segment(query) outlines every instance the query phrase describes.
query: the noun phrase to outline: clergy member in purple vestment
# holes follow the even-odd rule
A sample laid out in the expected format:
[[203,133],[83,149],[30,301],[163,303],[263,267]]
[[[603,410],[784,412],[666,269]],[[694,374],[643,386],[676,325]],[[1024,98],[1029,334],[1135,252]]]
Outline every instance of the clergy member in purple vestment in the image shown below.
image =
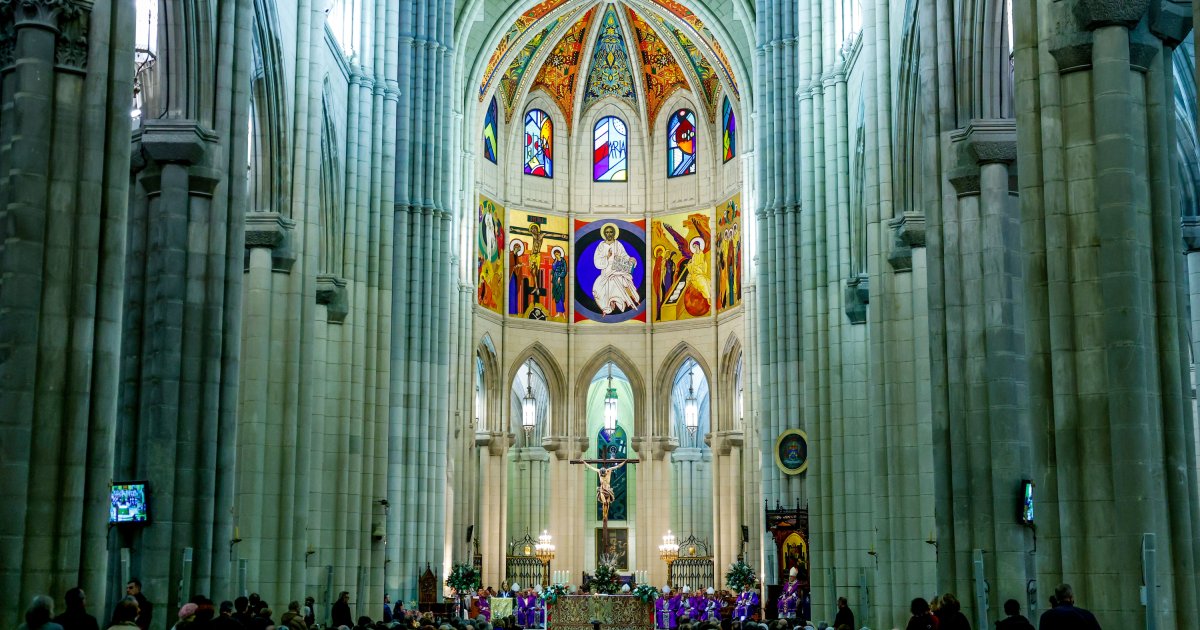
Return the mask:
[[675,626],[675,620],[674,599],[671,595],[670,587],[664,587],[659,596],[655,602],[655,615],[656,627],[660,630],[672,630]]
[[751,618],[753,614],[759,607],[760,599],[758,594],[752,585],[746,585],[738,596],[734,611],[734,619],[740,621],[744,621]]
[[479,616],[484,618],[486,621],[491,621],[490,600],[489,595],[487,591],[481,588],[478,593],[478,604]]
[[800,584],[798,580],[798,571],[794,566],[789,573],[789,580],[784,586],[778,601],[778,614],[780,618],[795,619],[800,595]]

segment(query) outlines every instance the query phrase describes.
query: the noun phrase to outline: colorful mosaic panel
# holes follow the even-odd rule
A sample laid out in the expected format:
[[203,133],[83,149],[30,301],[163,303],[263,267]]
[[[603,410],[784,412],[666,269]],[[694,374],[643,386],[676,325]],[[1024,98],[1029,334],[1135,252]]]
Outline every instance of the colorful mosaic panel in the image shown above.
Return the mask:
[[697,137],[695,116],[692,111],[684,109],[673,112],[668,121],[668,177],[675,177],[697,173],[696,159],[697,155]]
[[564,216],[545,215],[518,211],[510,208],[508,212],[510,223],[508,230],[508,315],[517,318],[566,323],[567,319],[566,296],[569,267],[569,248],[568,219]]
[[579,220],[575,222],[575,293],[574,322],[589,320],[606,323],[615,323],[629,321],[645,321],[646,307],[644,298],[646,278],[645,264],[646,220],[628,221],[608,219],[590,222]]
[[561,18],[553,21],[543,30],[537,34],[527,42],[513,59],[504,75],[500,81],[498,92],[503,101],[506,115],[506,122],[510,122],[515,109],[517,97],[520,91],[521,80],[534,56],[562,20]]
[[623,182],[628,180],[628,155],[627,148],[628,138],[627,127],[621,119],[613,116],[608,116],[598,121],[594,128],[594,149],[593,153],[594,167],[594,182]]
[[494,96],[491,100],[486,112],[483,128],[483,147],[484,157],[492,163],[497,163],[497,129],[498,107],[496,98]]
[[730,200],[717,206],[716,212],[717,220],[715,239],[716,273],[716,297],[718,313],[722,313],[741,304],[742,268],[741,264],[742,248],[741,214],[740,195],[734,195]]
[[720,63],[722,69],[735,97],[740,97],[740,93],[728,59],[721,46],[713,34],[691,10],[674,0],[653,0],[667,10],[694,29],[695,33],[701,35],[715,53]]
[[737,132],[736,117],[729,99],[726,96],[723,100],[722,125],[723,162],[728,162],[736,156],[736,138]]
[[610,4],[605,11],[599,29],[587,81],[581,112],[586,112],[591,105],[608,96],[616,96],[636,106],[637,102],[629,57],[624,37],[614,5]]
[[664,18],[655,13],[654,18],[662,28],[666,29],[689,62],[699,82],[710,120],[715,118],[717,100],[720,90],[720,80],[712,66],[691,38],[681,30],[668,23]]
[[575,96],[581,56],[588,29],[595,12],[594,6],[569,29],[544,62],[530,90],[540,88],[551,96],[564,116],[568,132],[573,122]]
[[708,210],[666,216],[653,220],[651,239],[651,278],[653,294],[653,321],[657,322],[686,320],[709,315],[712,311],[711,242],[711,218]]
[[515,44],[526,30],[567,0],[545,0],[527,11],[515,21],[513,25],[501,40],[485,68],[479,90],[478,98],[481,103],[486,95],[488,87],[495,76],[498,64],[511,46]]
[[654,121],[662,105],[671,94],[679,89],[688,89],[688,84],[683,71],[678,64],[669,47],[650,26],[645,20],[631,9],[627,10],[636,38],[641,58],[646,96],[647,120]]
[[504,208],[481,194],[477,211],[477,303],[482,307],[499,314],[502,310],[503,262],[499,253],[504,250]]
[[524,154],[524,174],[548,178],[553,178],[553,122],[543,110],[533,109],[526,114],[525,121]]

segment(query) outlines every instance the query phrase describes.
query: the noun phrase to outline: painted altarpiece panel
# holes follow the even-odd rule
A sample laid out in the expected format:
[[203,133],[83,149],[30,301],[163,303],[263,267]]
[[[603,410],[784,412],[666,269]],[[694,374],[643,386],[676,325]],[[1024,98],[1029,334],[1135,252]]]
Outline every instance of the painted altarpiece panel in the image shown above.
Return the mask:
[[742,250],[741,209],[740,194],[734,196],[727,201],[717,206],[716,212],[717,220],[717,231],[715,235],[716,287],[717,312],[722,313],[741,304],[742,274],[741,258]]
[[589,320],[607,323],[630,321],[645,321],[645,255],[646,243],[645,220],[627,221],[616,219],[590,221],[577,220],[575,224],[575,295],[574,322]]
[[477,304],[498,314],[502,314],[503,302],[503,283],[504,277],[503,262],[499,253],[504,250],[504,207],[480,194],[477,213]]
[[711,248],[711,217],[709,211],[697,211],[661,217],[653,221],[651,240],[651,282],[653,290],[653,321],[660,322],[680,321],[710,315],[712,310]]
[[507,245],[508,265],[508,314],[517,318],[567,323],[566,307],[569,265],[569,246],[568,219],[563,216],[535,214],[510,208]]

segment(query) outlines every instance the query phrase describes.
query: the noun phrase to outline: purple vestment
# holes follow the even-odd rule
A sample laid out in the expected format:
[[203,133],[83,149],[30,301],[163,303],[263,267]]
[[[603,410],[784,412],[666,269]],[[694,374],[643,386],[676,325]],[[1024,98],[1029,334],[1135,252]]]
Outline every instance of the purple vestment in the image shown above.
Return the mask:
[[747,590],[739,594],[736,603],[734,611],[734,619],[744,621],[751,618],[758,609],[760,601],[759,595],[756,592]]

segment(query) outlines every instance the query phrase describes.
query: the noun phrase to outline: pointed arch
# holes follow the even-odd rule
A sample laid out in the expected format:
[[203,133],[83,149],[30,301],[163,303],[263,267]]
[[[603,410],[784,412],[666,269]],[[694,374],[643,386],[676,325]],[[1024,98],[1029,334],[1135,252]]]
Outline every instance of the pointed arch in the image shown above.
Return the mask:
[[320,140],[320,164],[319,195],[320,211],[318,216],[319,226],[318,266],[319,272],[339,276],[343,273],[343,242],[345,229],[343,173],[339,152],[340,143],[333,112],[335,107],[331,83],[327,75],[323,83],[322,98],[322,122]]
[[278,14],[274,0],[255,0],[254,25],[251,36],[253,56],[250,97],[251,170],[249,207],[251,211],[276,212],[285,217],[291,217],[291,188],[287,170],[291,162],[290,147],[290,116],[282,40]]
[[710,386],[714,383],[713,372],[702,354],[688,342],[684,341],[674,347],[666,356],[656,373],[654,388],[655,395],[654,420],[655,435],[670,436],[670,415],[671,395],[676,373],[687,360],[691,359],[698,364],[709,384],[714,398],[710,404],[718,404],[722,398]]
[[489,333],[485,333],[476,345],[476,358],[482,366],[482,373],[481,394],[484,417],[476,417],[476,430],[501,425],[504,407],[502,403],[504,389],[500,380],[501,372],[498,359]]
[[571,421],[571,434],[588,440],[586,421],[587,397],[594,375],[610,361],[627,376],[634,398],[634,439],[648,435],[647,408],[645,403],[647,395],[645,384],[641,372],[630,358],[615,346],[609,345],[596,352],[580,369],[577,374],[574,396],[574,408],[581,411]]
[[714,431],[728,431],[740,429],[736,406],[739,375],[739,369],[744,372],[744,365],[742,365],[743,351],[740,338],[735,333],[731,333],[726,342],[719,361],[719,374],[715,388],[718,404],[713,407],[717,410],[716,418],[713,423]]
[[[545,377],[550,400],[546,432],[547,437],[565,435],[567,412],[567,386],[564,372],[552,352],[539,342],[534,342],[519,353],[508,367],[505,380],[506,384],[512,383],[527,360],[532,359],[537,362]],[[507,419],[501,418],[499,424],[493,425],[489,423],[489,429],[497,431],[505,430],[509,425]]]

